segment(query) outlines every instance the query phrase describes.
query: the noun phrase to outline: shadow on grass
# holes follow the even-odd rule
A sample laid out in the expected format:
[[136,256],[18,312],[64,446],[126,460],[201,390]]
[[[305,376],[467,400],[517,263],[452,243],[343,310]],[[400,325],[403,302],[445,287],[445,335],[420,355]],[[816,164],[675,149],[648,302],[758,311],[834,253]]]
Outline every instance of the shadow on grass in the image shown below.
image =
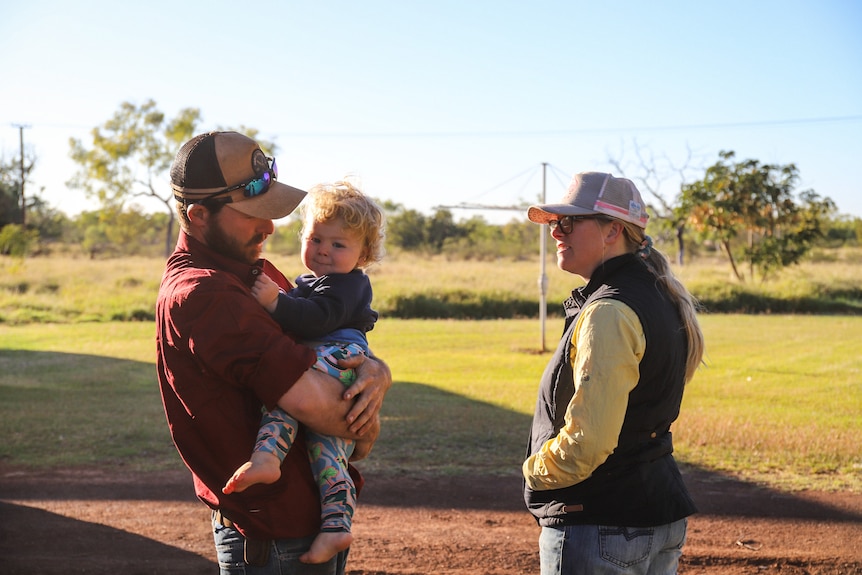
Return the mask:
[[179,462],[170,439],[159,394],[154,363],[113,358],[81,353],[42,352],[0,348],[0,449],[0,459],[24,465],[44,468],[48,462],[55,466],[88,465],[95,467],[132,466],[138,468],[164,468]]

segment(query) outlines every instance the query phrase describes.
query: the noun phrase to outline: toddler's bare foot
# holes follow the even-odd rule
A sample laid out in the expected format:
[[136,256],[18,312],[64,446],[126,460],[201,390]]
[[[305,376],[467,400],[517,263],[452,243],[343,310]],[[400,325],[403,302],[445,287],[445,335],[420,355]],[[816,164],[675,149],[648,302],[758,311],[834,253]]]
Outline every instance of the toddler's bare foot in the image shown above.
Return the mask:
[[327,562],[338,553],[345,550],[351,545],[353,537],[350,532],[320,532],[313,542],[308,552],[300,556],[300,561],[304,563],[314,564]]
[[223,493],[227,494],[243,491],[252,485],[261,483],[266,484],[274,483],[281,477],[281,462],[276,455],[266,452],[254,452],[249,461],[238,468],[222,489]]

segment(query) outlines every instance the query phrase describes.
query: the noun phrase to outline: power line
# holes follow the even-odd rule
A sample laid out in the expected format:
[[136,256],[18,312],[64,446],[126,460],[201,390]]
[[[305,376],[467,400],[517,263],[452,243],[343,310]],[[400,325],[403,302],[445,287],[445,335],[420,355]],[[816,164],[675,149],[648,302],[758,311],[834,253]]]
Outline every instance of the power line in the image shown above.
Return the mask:
[[534,165],[500,183],[495,185],[464,200],[461,204],[449,206],[436,206],[435,208],[497,209],[502,210],[518,210],[525,209],[534,201],[530,201],[525,205],[500,206],[486,205],[482,205],[476,202],[479,199],[529,173],[527,181],[521,186],[520,190],[523,191],[532,180],[532,177],[537,173],[541,173],[543,181],[542,184],[543,189],[546,189],[547,185],[546,179],[549,168],[560,186],[565,189],[569,183],[560,178],[561,173],[567,179],[571,177],[571,174],[552,164],[543,162],[544,163]]
[[497,137],[556,136],[587,134],[672,131],[787,126],[809,124],[862,121],[862,115],[848,116],[738,122],[623,127],[609,128],[574,128],[555,130],[444,132],[339,132],[286,132],[274,133],[277,136],[320,138],[430,138]]

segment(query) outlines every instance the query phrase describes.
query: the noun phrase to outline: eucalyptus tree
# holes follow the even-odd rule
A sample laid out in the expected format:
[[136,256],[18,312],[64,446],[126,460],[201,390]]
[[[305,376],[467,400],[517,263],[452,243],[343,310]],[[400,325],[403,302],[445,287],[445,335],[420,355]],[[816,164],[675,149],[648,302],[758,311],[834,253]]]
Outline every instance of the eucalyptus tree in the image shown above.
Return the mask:
[[688,218],[689,223],[704,236],[718,242],[729,261],[734,275],[738,280],[745,280],[735,258],[742,257],[749,265],[751,278],[757,268],[763,279],[777,269],[799,262],[823,233],[823,225],[835,210],[835,203],[830,198],[822,198],[812,190],[795,191],[800,177],[795,164],[781,165],[762,164],[756,160],[733,161],[736,153],[723,150],[717,163],[707,169],[702,179],[683,186],[681,201],[678,212]]

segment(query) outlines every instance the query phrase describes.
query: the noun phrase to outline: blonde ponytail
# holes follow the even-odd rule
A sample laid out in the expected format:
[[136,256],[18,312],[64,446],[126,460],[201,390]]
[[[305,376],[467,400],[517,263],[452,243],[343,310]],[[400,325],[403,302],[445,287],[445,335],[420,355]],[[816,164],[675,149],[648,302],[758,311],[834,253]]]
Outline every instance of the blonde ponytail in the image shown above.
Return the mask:
[[688,349],[685,376],[686,383],[691,380],[696,370],[700,366],[704,352],[704,338],[697,317],[698,304],[695,298],[675,276],[666,257],[653,246],[652,239],[646,235],[643,229],[631,223],[618,220],[623,225],[627,243],[632,251],[641,257],[650,271],[665,288],[678,310],[687,335]]

